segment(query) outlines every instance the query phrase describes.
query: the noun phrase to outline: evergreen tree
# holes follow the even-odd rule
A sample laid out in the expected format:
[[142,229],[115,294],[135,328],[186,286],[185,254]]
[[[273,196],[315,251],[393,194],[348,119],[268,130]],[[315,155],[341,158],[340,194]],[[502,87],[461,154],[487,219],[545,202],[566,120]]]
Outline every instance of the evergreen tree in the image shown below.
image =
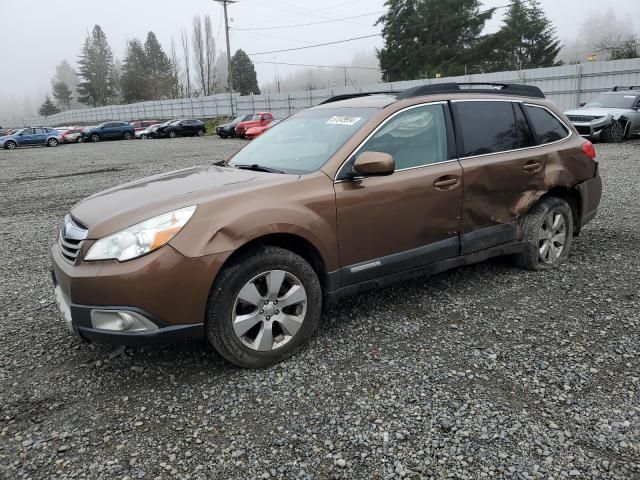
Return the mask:
[[171,62],[154,34],[151,30],[148,34],[144,47],[146,57],[147,77],[151,98],[158,99],[170,98],[175,86],[173,84],[175,79]]
[[506,15],[503,27],[495,34],[490,36],[485,44],[488,48],[484,51],[482,56],[487,59],[485,71],[500,71],[549,67],[559,64],[557,58],[562,46],[550,21],[545,15],[537,0],[514,0]]
[[121,89],[124,101],[128,103],[138,102],[152,99],[150,88],[149,67],[145,50],[141,42],[137,38],[128,42],[127,54],[124,60],[123,66],[123,70],[120,82]]
[[38,111],[40,115],[45,116],[49,116],[55,114],[60,113],[59,108],[54,104],[49,95],[47,95],[45,100],[41,107],[40,107]]
[[53,84],[53,96],[55,99],[57,106],[62,110],[68,110],[71,104],[72,98],[72,91],[66,83],[60,81]]
[[243,50],[238,49],[231,59],[232,65],[233,81],[234,87],[241,95],[260,94],[254,65],[247,54]]
[[443,76],[458,75],[465,73],[465,65],[474,65],[477,61],[475,55],[485,23],[492,17],[494,10],[480,11],[481,0],[386,0],[387,13],[376,22],[383,25],[384,46],[378,53],[384,80],[390,81],[407,80],[423,77],[433,78],[437,73]]
[[86,105],[97,106],[108,105],[117,92],[117,79],[112,52],[105,35],[99,25],[95,25],[91,35],[86,38],[79,61],[79,75],[82,79],[78,86],[78,100]]

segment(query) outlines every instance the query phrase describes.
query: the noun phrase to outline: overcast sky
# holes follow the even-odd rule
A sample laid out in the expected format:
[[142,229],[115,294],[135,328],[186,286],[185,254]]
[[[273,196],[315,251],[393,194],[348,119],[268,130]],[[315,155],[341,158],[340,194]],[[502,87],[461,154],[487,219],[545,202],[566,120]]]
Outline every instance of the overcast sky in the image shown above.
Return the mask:
[[[178,37],[181,28],[190,28],[193,15],[211,14],[219,49],[224,49],[223,8],[212,0],[122,0],[67,2],[53,2],[42,0],[0,0],[0,43],[3,53],[3,64],[0,70],[0,107],[8,103],[21,104],[25,95],[30,96],[35,105],[39,105],[59,62],[66,59],[74,66],[87,32],[97,23],[103,28],[116,57],[123,58],[127,40],[136,37],[143,39],[149,30],[154,31],[168,52],[172,36]],[[241,47],[249,54],[372,34],[381,31],[372,25],[384,9],[384,0],[239,0],[229,8],[233,30],[231,36],[232,52]],[[383,44],[380,36],[344,44],[284,53],[253,56],[261,85],[274,79],[276,66],[257,62],[337,64],[350,61],[358,51],[372,51]],[[590,12],[603,12],[606,5],[602,0],[541,0],[542,6],[556,26],[561,39],[573,39],[580,27],[581,23]],[[640,0],[617,0],[615,6],[620,18],[640,18]],[[293,28],[277,28],[266,30],[240,30],[255,27],[275,27],[355,16],[372,14],[345,21]],[[504,5],[509,0],[484,0],[485,7]],[[278,74],[282,77],[297,67],[278,65]],[[495,29],[500,19],[498,14],[488,29]]]

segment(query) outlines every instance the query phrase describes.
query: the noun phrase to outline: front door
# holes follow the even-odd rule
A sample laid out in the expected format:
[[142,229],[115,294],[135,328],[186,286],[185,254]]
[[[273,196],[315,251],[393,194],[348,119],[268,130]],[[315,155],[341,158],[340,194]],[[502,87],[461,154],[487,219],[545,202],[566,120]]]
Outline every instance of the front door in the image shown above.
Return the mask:
[[[459,234],[462,197],[462,169],[448,140],[451,135],[448,106],[444,102],[411,107],[396,114],[380,126],[377,130],[342,168],[335,183],[342,286],[348,285],[430,264],[459,255]],[[366,150],[389,153],[395,158],[396,172],[387,177],[345,178],[344,172],[350,170],[355,157]]]
[[16,140],[19,145],[30,145],[34,143],[34,129],[30,128],[25,128],[21,133],[21,134],[16,136]]

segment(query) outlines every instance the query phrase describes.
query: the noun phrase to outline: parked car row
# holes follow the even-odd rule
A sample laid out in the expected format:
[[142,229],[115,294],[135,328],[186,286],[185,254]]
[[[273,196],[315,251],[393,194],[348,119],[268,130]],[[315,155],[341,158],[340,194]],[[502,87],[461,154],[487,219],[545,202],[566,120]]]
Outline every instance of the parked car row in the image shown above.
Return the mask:
[[148,120],[132,122],[114,121],[106,122],[93,126],[82,127],[76,126],[63,126],[55,128],[43,127],[28,127],[20,129],[0,129],[0,148],[13,149],[23,146],[44,145],[52,147],[62,143],[79,143],[84,141],[97,142],[108,140],[130,140],[134,138],[174,138],[180,136],[203,136],[206,132],[206,126],[201,120],[193,119],[175,119],[162,123],[156,120]]

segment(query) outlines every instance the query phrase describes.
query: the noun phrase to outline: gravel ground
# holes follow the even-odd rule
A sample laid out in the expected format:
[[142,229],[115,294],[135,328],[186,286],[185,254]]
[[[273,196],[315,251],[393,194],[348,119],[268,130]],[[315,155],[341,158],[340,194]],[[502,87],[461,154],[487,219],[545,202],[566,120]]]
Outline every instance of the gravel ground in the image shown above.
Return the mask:
[[233,151],[241,142],[207,138],[120,142],[0,151],[1,280],[0,284],[0,478],[145,478],[239,479],[252,478],[521,478],[640,479],[640,205],[638,201],[640,170],[640,141],[598,147],[606,193],[599,216],[575,243],[569,263],[556,271],[539,273],[522,272],[501,259],[351,298],[325,315],[319,334],[299,355],[275,367],[258,371],[241,370],[228,365],[205,343],[128,350],[81,343],[69,335],[52,303],[48,250],[59,221],[75,202],[94,192],[134,178],[210,161]]

